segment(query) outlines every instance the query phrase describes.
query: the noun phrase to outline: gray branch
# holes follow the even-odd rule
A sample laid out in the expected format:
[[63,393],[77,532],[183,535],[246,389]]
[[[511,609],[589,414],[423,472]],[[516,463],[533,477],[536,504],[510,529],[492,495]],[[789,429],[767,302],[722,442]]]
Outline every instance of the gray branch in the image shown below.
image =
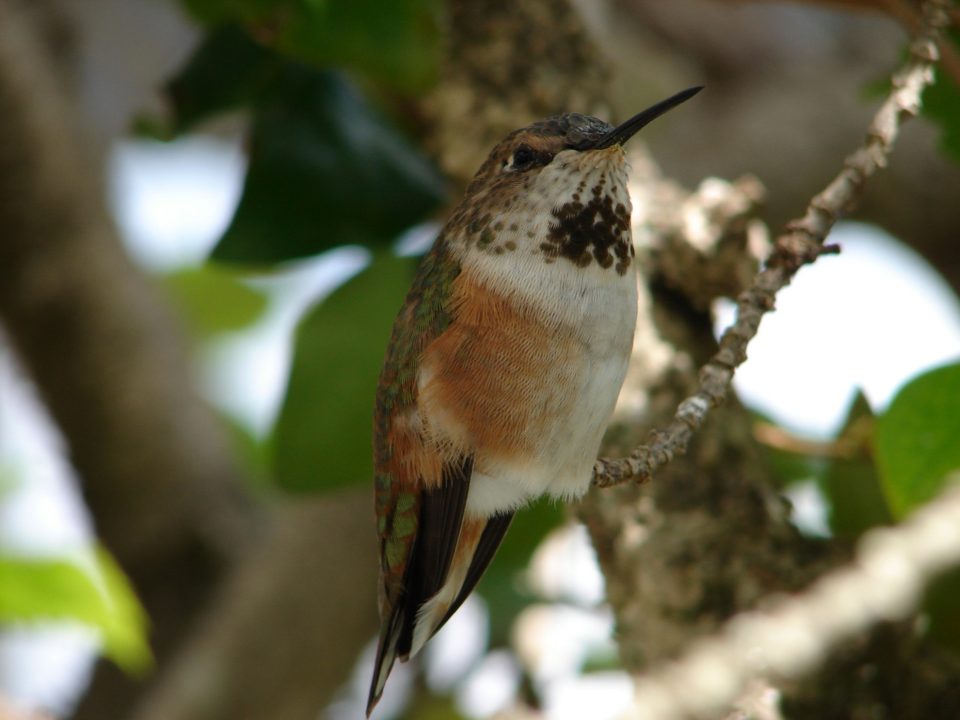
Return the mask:
[[736,700],[751,684],[767,677],[779,684],[801,678],[824,662],[833,648],[878,623],[907,619],[932,579],[951,567],[960,565],[960,488],[955,477],[948,490],[896,528],[875,529],[861,538],[854,561],[825,575],[801,595],[780,601],[765,609],[745,613],[728,622],[718,634],[697,641],[679,660],[667,663],[638,680],[633,713],[627,717],[646,720],[672,720],[716,717]]
[[788,224],[784,233],[777,238],[773,252],[751,286],[738,297],[737,319],[721,338],[718,351],[700,371],[700,384],[696,392],[679,404],[673,420],[666,429],[652,431],[650,443],[636,448],[628,457],[621,459],[599,458],[594,469],[594,485],[608,487],[634,479],[640,483],[649,480],[655,471],[685,451],[695,431],[702,425],[710,410],[724,401],[736,368],[746,360],[746,348],[757,332],[763,316],[774,309],[776,294],[789,284],[800,268],[815,261],[821,255],[839,251],[837,247],[824,244],[826,238],[838,218],[855,204],[868,180],[877,170],[885,165],[903,121],[919,114],[922,90],[933,82],[933,67],[938,57],[937,43],[949,20],[949,0],[933,0],[925,4],[921,31],[911,45],[909,60],[894,77],[892,90],[868,129],[865,143],[846,159],[842,170],[826,188],[811,200],[803,217]]

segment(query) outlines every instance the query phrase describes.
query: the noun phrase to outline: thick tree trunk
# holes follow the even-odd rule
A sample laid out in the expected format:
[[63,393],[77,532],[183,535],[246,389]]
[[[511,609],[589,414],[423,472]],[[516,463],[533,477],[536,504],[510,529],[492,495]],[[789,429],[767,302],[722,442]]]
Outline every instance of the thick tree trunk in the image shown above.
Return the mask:
[[[250,517],[231,455],[212,415],[195,394],[180,334],[150,284],[129,262],[103,206],[100,176],[87,155],[59,78],[20,2],[0,0],[0,219],[0,319],[65,438],[71,460],[82,479],[82,491],[100,536],[131,578],[151,618],[153,644],[160,663],[189,630],[192,619],[230,563],[243,548]],[[116,717],[137,691],[135,684],[104,666],[80,716]]]

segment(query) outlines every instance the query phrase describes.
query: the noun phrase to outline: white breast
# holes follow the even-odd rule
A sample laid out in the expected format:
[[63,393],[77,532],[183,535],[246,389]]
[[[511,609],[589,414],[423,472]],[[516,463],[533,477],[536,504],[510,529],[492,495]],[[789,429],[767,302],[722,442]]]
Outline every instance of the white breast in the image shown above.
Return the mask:
[[[571,339],[563,362],[545,360],[542,370],[556,396],[543,398],[542,407],[549,416],[541,426],[537,451],[522,459],[495,456],[491,453],[476,457],[467,508],[468,514],[485,516],[499,511],[513,509],[542,494],[565,498],[580,496],[588,489],[600,444],[625,376],[632,346],[637,312],[637,278],[634,263],[622,275],[613,267],[603,267],[596,261],[580,267],[565,256],[551,257],[540,246],[555,219],[552,210],[583,197],[600,183],[615,205],[623,204],[629,218],[630,204],[622,151],[618,149],[591,157],[570,150],[560,154],[537,178],[522,209],[514,206],[509,213],[493,218],[489,225],[497,231],[492,242],[483,247],[465,237],[460,261],[465,271],[498,294],[531,310],[556,336]],[[570,183],[571,169],[579,182]],[[624,230],[624,240],[629,241],[629,230]],[[493,252],[496,247],[510,250]]]
[[[471,515],[489,515],[499,511],[513,509],[542,494],[568,499],[581,496],[589,487],[593,465],[627,370],[636,319],[637,296],[636,275],[632,270],[622,277],[611,271],[577,268],[569,263],[559,263],[546,269],[540,267],[537,277],[521,276],[526,292],[539,294],[539,301],[550,316],[576,330],[580,342],[562,367],[544,367],[543,372],[554,377],[555,392],[563,396],[568,412],[548,418],[536,454],[524,460],[490,456],[477,458],[467,509]],[[544,405],[558,404],[547,398]]]
[[[561,398],[545,398],[545,407],[562,405],[570,409],[547,419],[537,453],[521,462],[515,458],[477,457],[467,508],[469,514],[486,516],[502,510],[513,509],[542,494],[568,499],[581,496],[588,489],[599,447],[625,376],[632,346],[637,310],[637,277],[633,267],[624,275],[593,265],[582,269],[563,259],[545,266],[542,258],[527,261],[517,256],[507,271],[515,297],[540,309],[544,322],[555,324],[578,339],[564,363],[544,366],[541,370],[551,378],[551,385]],[[473,268],[481,273],[482,259]],[[502,266],[496,272],[506,271]]]

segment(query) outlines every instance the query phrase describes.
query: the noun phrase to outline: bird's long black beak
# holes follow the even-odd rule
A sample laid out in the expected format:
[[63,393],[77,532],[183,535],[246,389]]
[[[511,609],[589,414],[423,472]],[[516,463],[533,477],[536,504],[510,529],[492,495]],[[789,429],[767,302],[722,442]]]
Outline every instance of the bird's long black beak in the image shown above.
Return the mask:
[[704,86],[695,86],[682,91],[656,104],[632,117],[598,139],[594,145],[584,149],[597,150],[607,148],[617,144],[622,145],[641,129],[655,119],[675,107],[688,100],[702,90]]

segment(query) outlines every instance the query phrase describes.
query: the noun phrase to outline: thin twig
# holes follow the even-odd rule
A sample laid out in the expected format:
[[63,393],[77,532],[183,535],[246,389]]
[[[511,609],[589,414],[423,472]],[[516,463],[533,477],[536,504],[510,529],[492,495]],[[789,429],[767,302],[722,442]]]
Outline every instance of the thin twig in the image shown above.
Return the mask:
[[873,426],[873,418],[863,417],[855,421],[838,437],[829,441],[817,441],[799,437],[776,425],[765,422],[755,422],[753,430],[753,435],[757,442],[767,447],[789,453],[802,455],[814,458],[851,460],[859,456],[867,456],[869,452],[869,440],[872,436]]
[[937,44],[943,29],[949,22],[950,0],[929,0],[924,3],[921,28],[911,45],[907,64],[893,77],[891,93],[871,122],[864,144],[845,160],[843,169],[825,189],[811,200],[803,217],[789,223],[776,241],[773,252],[751,286],[738,297],[737,319],[721,338],[718,351],[701,370],[699,390],[680,404],[672,421],[666,429],[652,431],[649,445],[638,446],[628,457],[620,459],[599,458],[595,466],[593,484],[599,487],[610,487],[635,478],[639,483],[649,480],[655,470],[685,451],[694,433],[703,423],[709,411],[724,400],[736,368],[745,361],[747,345],[756,334],[763,316],[774,309],[776,294],[789,283],[800,268],[815,261],[820,255],[839,252],[836,246],[825,244],[825,239],[838,218],[851,208],[862,193],[868,177],[886,164],[902,122],[920,112],[922,91],[933,82],[933,67],[939,56]]
[[[921,10],[905,0],[881,0],[880,4],[885,11],[912,34],[916,34],[920,28],[921,20]],[[960,53],[952,42],[943,42],[940,47],[940,67],[946,75],[950,77],[954,83],[960,86]],[[949,9],[950,23],[960,28],[960,10]]]

